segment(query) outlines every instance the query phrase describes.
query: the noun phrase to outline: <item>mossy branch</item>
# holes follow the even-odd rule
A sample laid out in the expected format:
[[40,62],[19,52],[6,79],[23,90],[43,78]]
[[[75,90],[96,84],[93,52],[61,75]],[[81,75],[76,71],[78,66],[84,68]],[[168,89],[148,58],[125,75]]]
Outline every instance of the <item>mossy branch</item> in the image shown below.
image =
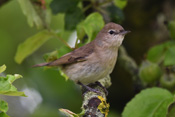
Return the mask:
[[103,87],[102,87],[97,84],[90,84],[89,87],[93,87],[92,88],[97,90],[101,92],[100,93],[96,93],[92,91],[89,91],[82,89],[83,95],[83,99],[82,110],[84,110],[85,114],[84,113],[83,117],[89,117],[87,116],[94,117],[106,117],[108,115],[109,109],[109,104],[105,101],[107,101],[105,89],[104,91],[104,87],[108,88],[111,84],[111,80],[109,76],[105,78],[100,80],[99,82],[101,83]]
[[[104,88],[105,87],[108,88],[111,84],[111,80],[109,76],[105,78],[100,80],[99,82],[101,83],[102,86],[97,85],[99,84],[95,84],[97,83],[88,85],[90,87],[94,89],[99,91],[101,93],[96,93],[92,91],[90,91],[84,88],[82,88],[83,101],[82,105],[81,109],[82,107],[82,112],[80,114],[76,114],[66,109],[60,109],[60,111],[70,117],[107,117],[109,110],[109,104],[105,101],[107,101],[105,89],[104,91]],[[103,88],[102,85],[103,86],[104,86]]]

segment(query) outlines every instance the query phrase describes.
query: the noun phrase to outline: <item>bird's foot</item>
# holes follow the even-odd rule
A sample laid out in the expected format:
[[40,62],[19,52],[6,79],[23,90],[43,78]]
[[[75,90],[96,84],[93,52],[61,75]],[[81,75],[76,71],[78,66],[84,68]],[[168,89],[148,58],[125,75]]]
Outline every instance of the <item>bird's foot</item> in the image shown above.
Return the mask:
[[[94,87],[94,85],[97,85],[100,86],[104,91],[107,97],[108,93],[107,89],[101,83],[97,81],[95,83],[92,83],[88,85],[85,85],[81,83],[80,81],[77,82],[79,85],[81,85],[83,88],[86,89],[86,91],[85,92],[83,91],[83,94],[86,93],[86,91],[91,91],[97,93],[97,94],[101,95],[101,92],[99,90],[92,88],[91,87]],[[90,86],[92,86],[90,87]]]
[[106,88],[107,87],[105,87],[98,81],[97,81],[94,83],[101,87],[104,91],[107,97],[108,94],[108,92]]
[[101,95],[101,92],[99,90],[95,89],[92,88],[87,85],[82,84],[79,80],[77,83],[78,84],[82,86],[82,88],[86,89],[86,91],[83,91],[83,96],[87,91],[91,91],[97,93],[99,95]]

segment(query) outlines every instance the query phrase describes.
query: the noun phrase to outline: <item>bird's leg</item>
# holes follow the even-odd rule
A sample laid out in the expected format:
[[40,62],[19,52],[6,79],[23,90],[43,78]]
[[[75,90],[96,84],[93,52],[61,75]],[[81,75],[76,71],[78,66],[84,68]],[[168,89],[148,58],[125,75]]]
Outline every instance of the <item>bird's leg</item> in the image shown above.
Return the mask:
[[106,88],[107,87],[105,87],[98,81],[97,81],[94,83],[101,87],[104,91],[107,97],[108,94],[108,92]]
[[[89,91],[96,92],[94,93],[101,94],[101,92],[88,86],[83,84],[79,81],[76,83],[82,86],[82,88],[83,88]],[[84,91],[83,94],[85,93]]]

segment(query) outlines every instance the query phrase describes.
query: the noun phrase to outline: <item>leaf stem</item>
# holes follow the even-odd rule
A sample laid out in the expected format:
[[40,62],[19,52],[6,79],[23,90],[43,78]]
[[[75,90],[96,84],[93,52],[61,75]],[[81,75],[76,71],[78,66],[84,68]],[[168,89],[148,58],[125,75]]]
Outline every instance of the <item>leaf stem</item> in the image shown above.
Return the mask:
[[73,48],[69,46],[69,44],[63,39],[59,36],[53,31],[51,31],[54,37],[58,39],[64,44],[72,50],[73,50]]
[[105,1],[99,4],[99,6],[101,6],[109,3],[113,1],[114,0],[109,0]]
[[101,8],[100,7],[96,7],[95,9],[100,12],[106,14],[107,14],[107,12]]
[[78,40],[79,40],[77,37],[74,48],[77,48],[78,44]]
[[92,4],[87,5],[84,9],[83,7],[83,12],[87,11],[91,6],[92,8]]

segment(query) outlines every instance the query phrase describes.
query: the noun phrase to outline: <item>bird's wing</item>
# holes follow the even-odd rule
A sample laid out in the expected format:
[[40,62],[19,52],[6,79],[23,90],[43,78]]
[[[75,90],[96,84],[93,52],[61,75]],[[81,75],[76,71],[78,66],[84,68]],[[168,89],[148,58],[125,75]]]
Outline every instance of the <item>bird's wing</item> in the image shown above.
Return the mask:
[[93,44],[91,43],[88,44],[77,49],[69,53],[54,61],[48,64],[48,66],[57,66],[66,64],[70,64],[72,63],[86,61],[88,56],[93,52],[93,46],[92,48]]
[[48,63],[43,63],[35,65],[34,66],[34,67],[49,66],[57,66],[69,64],[73,63],[78,62],[86,61],[88,56],[94,51],[92,46],[94,45],[90,43],[77,49],[67,54],[52,62]]

